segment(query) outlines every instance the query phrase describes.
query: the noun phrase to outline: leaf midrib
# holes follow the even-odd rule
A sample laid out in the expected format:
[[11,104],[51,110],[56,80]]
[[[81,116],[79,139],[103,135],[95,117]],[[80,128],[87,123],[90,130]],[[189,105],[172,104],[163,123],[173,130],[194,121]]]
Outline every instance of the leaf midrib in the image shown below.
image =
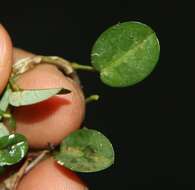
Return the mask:
[[121,56],[117,59],[115,61],[111,61],[111,62],[106,64],[106,66],[101,70],[103,71],[109,69],[113,64],[115,68],[116,67],[124,62],[120,61],[122,60],[130,54],[134,54],[131,52],[134,52],[144,44],[154,33],[152,30],[150,34],[149,32],[149,36],[148,34],[147,37],[141,41],[142,42],[136,45],[132,48],[131,48]]

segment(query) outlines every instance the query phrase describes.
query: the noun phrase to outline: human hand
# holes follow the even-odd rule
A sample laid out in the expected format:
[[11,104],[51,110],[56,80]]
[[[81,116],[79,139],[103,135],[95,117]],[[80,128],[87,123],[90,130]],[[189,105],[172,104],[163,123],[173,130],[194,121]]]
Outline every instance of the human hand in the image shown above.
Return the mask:
[[[13,113],[17,122],[17,131],[26,136],[31,147],[36,148],[42,148],[46,146],[48,142],[53,144],[57,144],[66,136],[75,130],[79,128],[84,117],[85,107],[84,97],[79,85],[71,79],[66,77],[54,66],[43,64],[23,74],[17,82],[20,87],[28,89],[39,88],[65,87],[73,91],[65,97],[55,97],[41,103],[35,105],[17,108]],[[40,190],[45,189],[50,190],[83,190],[87,189],[85,184],[80,180],[78,176],[69,170],[56,164],[56,162],[51,158],[50,158],[40,163],[25,176],[23,178],[19,184],[17,190]],[[1,24],[0,27],[0,92],[1,94],[8,81],[11,71],[11,65],[18,60],[25,57],[34,56],[31,53],[21,50],[12,47],[11,41],[9,36]]]

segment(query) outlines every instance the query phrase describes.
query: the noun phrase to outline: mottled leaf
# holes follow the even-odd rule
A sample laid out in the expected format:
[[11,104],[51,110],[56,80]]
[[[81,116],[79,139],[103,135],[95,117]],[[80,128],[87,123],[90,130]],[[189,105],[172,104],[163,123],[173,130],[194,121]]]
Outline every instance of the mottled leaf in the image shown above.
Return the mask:
[[159,57],[160,49],[159,42],[156,35],[152,29],[148,26],[144,24],[137,22],[124,22],[113,26],[104,32],[100,36],[94,45],[92,50],[91,57],[92,64],[100,73],[101,80],[106,84],[113,87],[124,87],[133,85],[141,81],[147,77],[151,73],[155,66],[157,62]]
[[55,95],[60,94],[65,94],[70,93],[70,91],[66,89],[62,88],[53,88],[49,89],[42,89],[24,90],[12,92],[10,96],[9,95],[9,100],[11,105],[16,107],[20,106],[29,105],[33,104],[38,103],[47,99]]
[[113,164],[114,160],[114,151],[112,145],[108,139],[102,134],[99,132],[95,130],[84,128],[74,132],[63,140],[60,147],[60,152],[56,154],[54,156],[58,163],[74,171],[81,172],[96,172],[107,168]]
[[28,150],[28,144],[26,139],[23,135],[17,134],[12,134],[10,135],[1,137],[0,140],[0,166],[12,165],[17,163],[22,160],[25,156]]

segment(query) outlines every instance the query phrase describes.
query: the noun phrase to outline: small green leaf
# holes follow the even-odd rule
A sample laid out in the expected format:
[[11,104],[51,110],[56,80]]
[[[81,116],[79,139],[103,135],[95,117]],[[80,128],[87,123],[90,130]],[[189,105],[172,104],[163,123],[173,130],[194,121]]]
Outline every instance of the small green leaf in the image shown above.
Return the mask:
[[0,123],[0,138],[4,136],[5,136],[9,135],[9,132],[6,127],[1,121]]
[[17,163],[22,160],[25,156],[28,150],[28,144],[26,139],[23,135],[17,134],[12,134],[10,135],[1,137],[0,140],[0,167],[8,165],[12,165]]
[[81,172],[96,172],[107,168],[113,164],[114,160],[114,151],[112,145],[108,139],[102,134],[98,131],[85,128],[75,131],[74,132],[63,140],[60,147],[60,152],[58,153],[54,156],[58,163],[74,171]]
[[156,35],[152,29],[148,26],[144,24],[137,22],[125,22],[113,26],[104,32],[98,39],[94,45],[92,50],[91,57],[92,64],[100,73],[101,80],[106,84],[113,87],[124,87],[133,85],[141,81],[147,77],[151,73],[155,66],[158,60],[160,51],[160,47],[159,42]]
[[[0,101],[0,109],[2,113],[6,111],[8,107],[9,103],[9,97],[11,93],[11,89],[10,89],[9,85],[8,85]],[[2,115],[0,113],[0,121],[2,119]]]
[[9,100],[11,105],[16,107],[20,106],[29,105],[33,104],[38,103],[47,99],[55,95],[60,94],[65,94],[70,93],[70,91],[66,89],[62,88],[53,88],[49,89],[43,89],[25,90],[12,92],[9,97]]

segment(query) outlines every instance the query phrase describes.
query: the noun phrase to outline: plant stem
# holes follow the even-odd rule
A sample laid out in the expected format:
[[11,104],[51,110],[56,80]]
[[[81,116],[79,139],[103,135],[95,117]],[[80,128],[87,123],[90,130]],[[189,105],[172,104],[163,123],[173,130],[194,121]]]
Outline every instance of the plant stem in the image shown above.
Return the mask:
[[27,167],[30,161],[31,160],[27,159],[16,175],[16,177],[15,181],[13,185],[13,190],[16,190],[19,183],[24,174]]
[[27,159],[19,170],[19,171],[10,176],[2,182],[0,184],[0,189],[3,190],[16,190],[18,185],[18,184],[23,176],[24,174],[24,172],[30,161],[30,159]]
[[97,71],[94,67],[86,65],[82,65],[74,62],[72,63],[71,64],[73,68],[73,69],[78,70],[92,71],[93,72]]
[[15,83],[15,82],[14,78],[10,78],[9,82],[10,86],[13,91],[20,91],[20,89]]
[[92,96],[87,97],[85,101],[87,102],[85,103],[89,103],[93,101],[98,101],[99,99],[99,95],[95,94],[96,95],[90,95]]
[[42,151],[40,155],[27,166],[24,173],[26,174],[40,162],[45,156],[45,155],[49,153],[49,151],[47,150],[43,150],[45,151]]

